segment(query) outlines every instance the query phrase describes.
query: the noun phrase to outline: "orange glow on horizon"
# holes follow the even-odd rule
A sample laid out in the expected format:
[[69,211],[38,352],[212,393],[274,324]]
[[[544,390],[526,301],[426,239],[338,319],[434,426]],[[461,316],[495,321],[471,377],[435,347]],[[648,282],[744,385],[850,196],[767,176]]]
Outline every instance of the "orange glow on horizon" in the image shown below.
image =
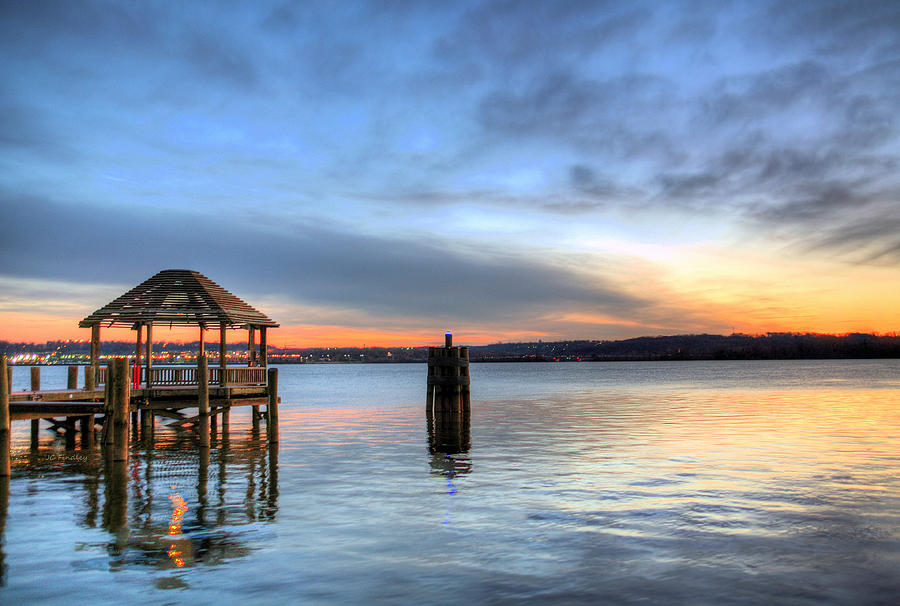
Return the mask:
[[[709,333],[714,334],[787,332],[843,335],[850,333],[893,334],[900,330],[900,292],[893,267],[842,263],[837,260],[792,255],[761,243],[739,246],[705,245],[642,249],[617,271],[602,267],[582,270],[588,282],[595,273],[603,287],[604,275],[614,291],[636,299],[635,307],[561,301],[557,308],[535,309],[529,318],[520,310],[505,320],[489,322],[477,316],[448,325],[445,318],[429,319],[415,316],[398,320],[396,316],[380,318],[360,309],[320,306],[274,299],[259,309],[276,319],[289,317],[292,321],[267,332],[267,344],[277,348],[346,347],[414,347],[443,344],[444,330],[453,330],[455,345],[477,345],[506,342],[577,340],[607,340],[646,336]],[[79,312],[76,305],[54,300],[33,301],[22,298],[0,305],[0,341],[38,343],[56,339],[89,340],[91,330],[78,327],[78,321],[91,311]],[[199,327],[153,326],[153,343],[187,343],[199,340]],[[135,342],[135,332],[126,327],[101,328],[101,340]],[[226,339],[229,343],[247,342],[246,330],[227,330]],[[215,328],[206,331],[206,343],[218,343],[219,331]],[[44,309],[32,313],[23,309]]]
[[[568,324],[567,330],[522,331],[499,327],[470,326],[464,331],[453,330],[455,345],[483,345],[501,342],[515,342],[587,339],[603,340],[666,334],[688,334],[701,332],[728,334],[733,331],[749,334],[764,334],[768,332],[786,332],[842,335],[855,332],[877,334],[895,334],[900,326],[897,312],[880,308],[889,304],[889,300],[870,301],[871,312],[853,319],[842,316],[854,295],[851,290],[842,300],[832,301],[833,311],[825,317],[784,318],[779,316],[778,310],[757,300],[745,304],[735,299],[694,303],[694,310],[685,305],[685,327],[682,331],[658,330],[653,319],[641,323],[600,314],[564,312],[539,319],[550,325],[558,321]],[[383,330],[331,325],[292,325],[268,330],[268,345],[279,348],[345,347],[417,347],[442,344],[445,327],[437,326],[432,330]],[[77,320],[40,314],[0,312],[0,340],[13,342],[40,343],[52,340],[90,340],[90,329],[78,328]],[[153,343],[195,343],[199,337],[199,328],[171,328],[161,325],[153,327]],[[120,327],[102,327],[101,341],[135,341],[135,331]],[[229,343],[246,342],[246,332],[241,330],[227,330],[226,339]],[[627,335],[612,337],[595,332],[611,325],[620,326]],[[717,318],[704,324],[696,315],[700,306],[705,306],[708,314]],[[206,344],[218,343],[218,330],[206,330]],[[580,333],[572,334],[572,325],[581,326]]]

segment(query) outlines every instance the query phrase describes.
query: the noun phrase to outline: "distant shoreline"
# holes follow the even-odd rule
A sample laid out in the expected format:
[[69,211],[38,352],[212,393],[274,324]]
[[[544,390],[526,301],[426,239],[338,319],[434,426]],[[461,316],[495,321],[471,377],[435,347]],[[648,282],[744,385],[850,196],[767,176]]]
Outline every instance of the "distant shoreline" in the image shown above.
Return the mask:
[[[768,333],[764,335],[687,335],[644,337],[621,340],[573,340],[546,342],[541,341],[468,346],[470,361],[474,363],[616,361],[758,360],[883,359],[900,358],[900,338],[897,334],[879,335],[859,333],[836,335],[800,333]],[[273,364],[316,363],[424,363],[427,359],[428,347],[325,347],[291,348],[268,346],[268,361]],[[73,341],[49,341],[42,344],[0,342],[0,353],[8,356],[13,365],[84,365],[89,357],[89,343]],[[154,343],[154,365],[194,365],[199,342],[188,343]],[[134,343],[114,341],[102,343],[102,356],[129,356],[134,354]],[[247,365],[247,344],[238,342],[228,344],[228,365]],[[217,360],[217,343],[206,343],[206,350],[211,360]]]

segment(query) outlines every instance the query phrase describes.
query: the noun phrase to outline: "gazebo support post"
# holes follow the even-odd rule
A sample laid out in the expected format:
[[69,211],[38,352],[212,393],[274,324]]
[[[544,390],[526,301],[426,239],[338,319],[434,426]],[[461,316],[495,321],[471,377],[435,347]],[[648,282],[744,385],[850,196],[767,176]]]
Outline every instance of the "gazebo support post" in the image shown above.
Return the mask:
[[91,325],[90,366],[92,370],[92,375],[90,384],[86,384],[86,390],[93,390],[96,386],[97,379],[99,376],[100,340],[100,324],[99,323]]
[[140,375],[142,352],[142,340],[143,326],[139,323],[135,323],[136,338],[135,359],[135,364],[138,369],[138,375],[135,387],[140,387]]
[[259,365],[263,367],[267,367],[267,348],[266,331],[267,327],[261,325],[259,328],[260,337],[259,341],[260,341],[259,361]]
[[146,378],[145,382],[148,390],[152,387],[152,323],[147,322],[146,349]]
[[[249,354],[247,357],[247,365],[251,367],[256,366],[257,357],[256,356],[256,343],[254,337],[256,332],[253,326],[248,326],[250,335],[247,339],[247,347],[249,350]],[[259,433],[259,406],[254,406],[252,412],[253,418],[252,433]],[[264,345],[266,338],[266,328],[260,325],[259,330],[260,347]],[[259,360],[262,361],[262,350],[260,350]]]
[[226,384],[226,369],[227,365],[226,356],[226,333],[227,323],[223,321],[224,322],[220,322],[220,332],[219,355],[219,366],[220,370],[219,385],[224,388]]

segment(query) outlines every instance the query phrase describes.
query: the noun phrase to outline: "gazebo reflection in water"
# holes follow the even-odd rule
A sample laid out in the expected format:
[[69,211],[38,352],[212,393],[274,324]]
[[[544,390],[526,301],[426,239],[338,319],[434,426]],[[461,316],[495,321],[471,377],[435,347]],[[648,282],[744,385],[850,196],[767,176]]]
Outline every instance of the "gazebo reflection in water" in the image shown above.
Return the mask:
[[[100,526],[111,534],[110,542],[99,546],[105,550],[110,570],[147,566],[163,569],[219,564],[249,554],[253,548],[241,539],[240,526],[274,521],[278,510],[278,453],[276,445],[268,445],[252,434],[248,439],[224,441],[212,449],[186,447],[177,440],[155,445],[142,454],[134,453],[127,465],[98,458],[81,468],[84,474],[85,506],[79,523],[87,527]],[[244,483],[245,489],[234,491],[234,486]]]

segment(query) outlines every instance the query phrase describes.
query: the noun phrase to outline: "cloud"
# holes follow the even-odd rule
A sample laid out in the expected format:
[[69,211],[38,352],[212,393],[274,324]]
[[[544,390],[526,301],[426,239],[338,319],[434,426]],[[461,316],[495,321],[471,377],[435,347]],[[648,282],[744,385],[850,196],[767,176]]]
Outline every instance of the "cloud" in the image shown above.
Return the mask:
[[283,224],[278,231],[261,228],[251,218],[217,217],[193,211],[136,209],[100,209],[72,206],[4,194],[3,208],[8,221],[0,255],[4,258],[4,276],[71,280],[75,274],[83,281],[108,284],[140,282],[161,269],[184,266],[203,272],[226,287],[294,298],[303,303],[354,308],[381,315],[491,320],[526,318],[537,310],[569,305],[584,306],[613,315],[633,314],[649,302],[617,289],[602,279],[515,253],[489,254],[454,249],[452,242],[434,242],[376,237],[324,228],[309,223]]
[[487,133],[505,138],[535,137],[577,148],[601,158],[620,160],[635,157],[675,161],[679,153],[677,146],[653,115],[666,112],[676,92],[666,79],[652,75],[636,74],[600,80],[588,79],[565,71],[536,76],[536,81],[519,91],[512,91],[506,88],[494,91],[485,97],[480,106],[480,122]]
[[238,87],[253,90],[257,84],[259,77],[256,67],[245,53],[234,44],[228,44],[210,34],[194,34],[184,50],[187,61],[196,68],[201,75],[221,79]]

